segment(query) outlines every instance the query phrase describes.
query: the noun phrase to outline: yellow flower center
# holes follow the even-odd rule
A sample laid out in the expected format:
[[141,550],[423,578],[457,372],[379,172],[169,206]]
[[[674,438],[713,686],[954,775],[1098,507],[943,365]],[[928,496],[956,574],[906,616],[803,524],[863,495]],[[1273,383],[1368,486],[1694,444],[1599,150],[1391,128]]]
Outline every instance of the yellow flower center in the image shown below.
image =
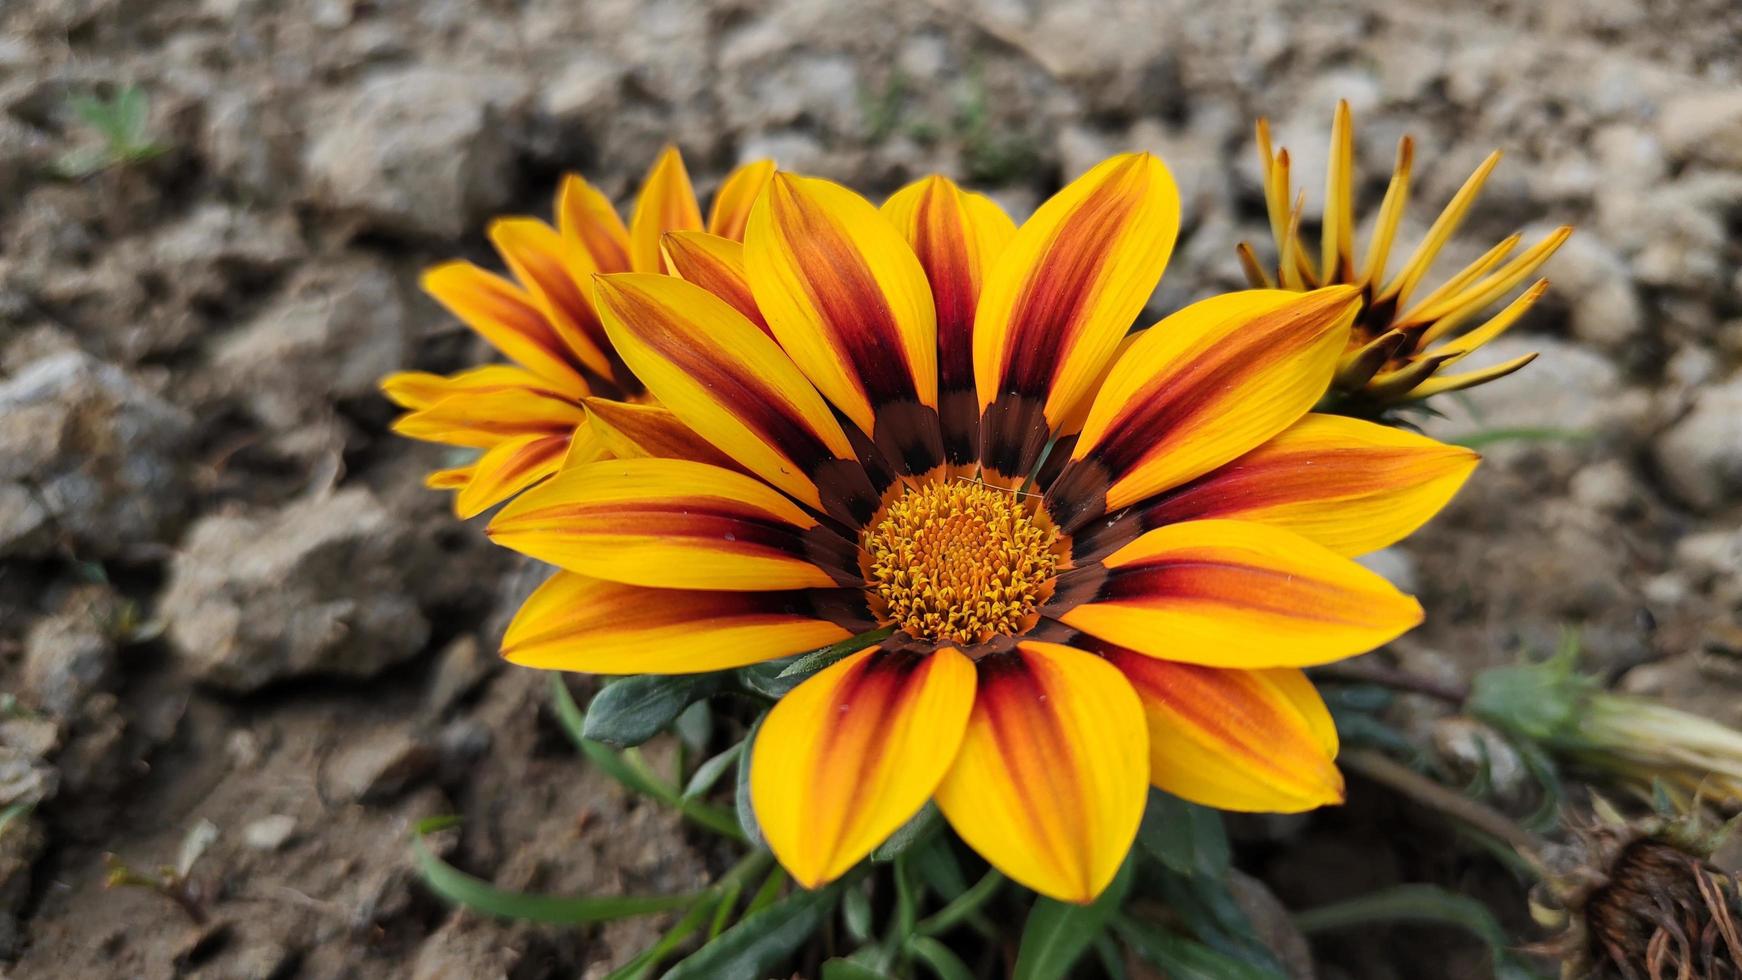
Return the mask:
[[899,488],[863,536],[862,567],[875,613],[913,637],[967,646],[1026,631],[1036,621],[1038,608],[1050,595],[1063,548],[1059,531],[1038,507],[1038,497],[963,479]]

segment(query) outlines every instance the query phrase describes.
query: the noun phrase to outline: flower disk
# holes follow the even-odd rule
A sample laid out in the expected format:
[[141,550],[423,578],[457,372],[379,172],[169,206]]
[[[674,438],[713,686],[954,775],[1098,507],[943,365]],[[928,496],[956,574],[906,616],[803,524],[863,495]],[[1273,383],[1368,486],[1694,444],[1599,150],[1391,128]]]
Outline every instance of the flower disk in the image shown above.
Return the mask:
[[884,508],[881,518],[864,532],[862,566],[873,606],[883,619],[914,637],[968,646],[1026,631],[1036,621],[1038,608],[1050,594],[1052,580],[1059,564],[1060,534],[1048,519],[1016,492],[966,480],[929,483],[905,490]]

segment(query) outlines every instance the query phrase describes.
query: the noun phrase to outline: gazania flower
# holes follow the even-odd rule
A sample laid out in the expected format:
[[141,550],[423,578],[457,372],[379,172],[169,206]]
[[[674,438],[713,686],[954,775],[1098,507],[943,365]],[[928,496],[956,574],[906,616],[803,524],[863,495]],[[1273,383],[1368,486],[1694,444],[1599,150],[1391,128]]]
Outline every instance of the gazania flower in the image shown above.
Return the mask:
[[512,281],[466,261],[450,261],[425,272],[422,287],[514,363],[484,366],[445,377],[423,372],[399,372],[382,381],[385,393],[408,412],[394,423],[395,431],[413,438],[482,450],[474,463],[430,474],[429,486],[458,490],[454,506],[461,517],[472,517],[558,471],[565,464],[592,460],[608,453],[608,442],[588,427],[584,402],[590,397],[632,398],[643,388],[614,352],[593,308],[591,278],[597,273],[668,272],[705,277],[716,265],[740,261],[738,244],[750,206],[775,169],[769,160],[745,165],[729,175],[720,188],[705,226],[712,235],[704,240],[681,234],[665,240],[667,232],[699,232],[705,225],[688,175],[677,148],[668,146],[647,175],[627,228],[602,193],[575,174],[564,178],[555,201],[556,227],[526,216],[498,219],[488,235],[513,276]]
[[1473,468],[1473,453],[1367,422],[1308,413],[1329,385],[1361,300],[1356,289],[1241,292],[1192,305],[1128,341],[1126,331],[1154,289],[1177,235],[1177,190],[1162,162],[1146,154],[1106,160],[1045,203],[1019,230],[990,202],[935,176],[899,191],[880,209],[829,181],[777,174],[749,214],[741,280],[710,289],[672,277],[633,273],[599,277],[594,300],[608,338],[659,407],[614,407],[621,458],[575,466],[510,502],[488,528],[493,540],[564,569],[531,596],[505,635],[504,654],[520,665],[604,673],[682,673],[731,669],[855,639],[863,648],[813,675],[770,709],[751,753],[750,793],[761,831],[797,881],[813,887],[841,875],[933,799],[962,838],[1011,878],[1059,899],[1086,903],[1107,885],[1133,842],[1150,784],[1217,808],[1297,812],[1342,799],[1332,720],[1300,668],[1359,654],[1416,625],[1421,607],[1349,557],[1402,538],[1441,508]]
[[1364,259],[1356,261],[1352,124],[1348,103],[1339,102],[1333,121],[1320,253],[1315,262],[1298,233],[1305,196],[1293,197],[1288,149],[1273,151],[1267,119],[1257,123],[1257,140],[1262,160],[1266,206],[1279,257],[1274,275],[1262,267],[1251,245],[1242,242],[1237,251],[1252,285],[1306,291],[1334,284],[1351,284],[1361,291],[1360,307],[1334,378],[1335,409],[1350,414],[1376,414],[1394,406],[1485,383],[1517,371],[1536,356],[1531,353],[1485,369],[1454,373],[1449,369],[1512,325],[1545,293],[1547,280],[1540,280],[1473,330],[1465,326],[1533,274],[1572,233],[1565,225],[1514,257],[1523,235],[1509,236],[1423,297],[1415,294],[1431,264],[1458,228],[1500,157],[1499,150],[1490,154],[1453,197],[1395,276],[1387,278],[1387,265],[1409,194],[1414,142],[1406,134],[1399,143],[1395,168],[1378,214]]

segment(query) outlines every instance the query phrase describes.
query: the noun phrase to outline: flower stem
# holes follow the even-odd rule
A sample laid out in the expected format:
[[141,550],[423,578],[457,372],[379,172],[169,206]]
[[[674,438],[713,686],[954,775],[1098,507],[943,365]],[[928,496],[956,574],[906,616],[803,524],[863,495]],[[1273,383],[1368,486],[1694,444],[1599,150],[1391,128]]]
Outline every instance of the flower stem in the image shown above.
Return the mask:
[[1440,784],[1374,750],[1354,749],[1342,754],[1338,759],[1342,766],[1396,791],[1418,803],[1503,842],[1514,850],[1539,877],[1546,877],[1549,871],[1542,857],[1543,841],[1496,809]]

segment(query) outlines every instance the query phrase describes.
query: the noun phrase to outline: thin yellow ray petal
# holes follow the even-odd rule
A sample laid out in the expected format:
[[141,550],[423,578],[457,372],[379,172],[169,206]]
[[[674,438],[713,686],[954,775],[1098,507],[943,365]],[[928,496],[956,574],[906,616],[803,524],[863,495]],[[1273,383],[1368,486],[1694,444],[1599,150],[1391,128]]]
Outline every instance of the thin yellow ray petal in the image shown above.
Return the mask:
[[1381,299],[1390,300],[1398,307],[1403,306],[1440,251],[1461,223],[1485,182],[1501,158],[1501,152],[1497,150],[1490,154],[1466,181],[1431,226],[1426,236],[1413,253],[1393,283],[1382,292]]
[[1386,264],[1408,201],[1413,157],[1413,140],[1407,135],[1400,138],[1393,174],[1382,202],[1372,235],[1367,262],[1359,282],[1375,291],[1384,279]]
[[1354,268],[1353,235],[1355,218],[1352,186],[1354,146],[1353,125],[1347,100],[1339,100],[1335,111],[1331,133],[1322,233],[1320,282],[1328,283],[1352,281]]

